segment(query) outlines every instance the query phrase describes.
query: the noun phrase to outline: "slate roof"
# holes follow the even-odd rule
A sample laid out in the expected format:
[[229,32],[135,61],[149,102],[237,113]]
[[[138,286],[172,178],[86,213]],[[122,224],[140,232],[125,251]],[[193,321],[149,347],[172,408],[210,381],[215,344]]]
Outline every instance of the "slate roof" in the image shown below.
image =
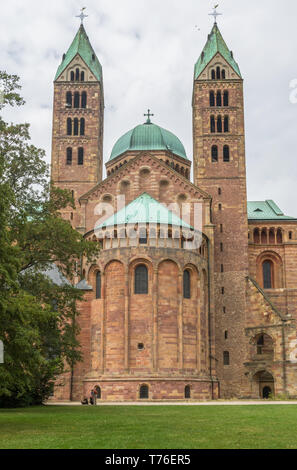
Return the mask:
[[111,226],[141,223],[145,224],[148,223],[165,224],[177,226],[189,229],[193,228],[185,222],[145,192],[143,194],[115,214],[110,217],[99,226],[95,230]]
[[273,200],[268,200],[264,201],[250,201],[247,203],[248,213],[248,220],[280,220],[284,221],[297,220],[296,218],[292,217],[286,216],[276,204]]

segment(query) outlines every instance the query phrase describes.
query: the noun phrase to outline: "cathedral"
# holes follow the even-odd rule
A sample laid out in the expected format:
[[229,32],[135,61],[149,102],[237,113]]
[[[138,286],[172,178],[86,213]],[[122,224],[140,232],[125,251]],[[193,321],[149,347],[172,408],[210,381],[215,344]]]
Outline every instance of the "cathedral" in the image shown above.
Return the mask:
[[297,219],[284,214],[273,200],[247,202],[246,180],[243,77],[233,54],[224,41],[216,21],[194,68],[192,109],[193,113],[193,183],[191,179],[191,162],[179,137],[157,125],[149,110],[145,120],[132,129],[122,129],[125,133],[116,141],[106,164],[106,178],[103,179],[103,147],[104,93],[102,68],[82,23],[55,76],[54,93],[51,173],[54,185],[71,191],[76,205],[60,214],[83,236],[100,247],[98,259],[92,265],[82,258],[79,278],[74,282],[85,298],[79,304],[80,342],[84,359],[75,366],[73,373],[67,372],[57,380],[54,395],[55,400],[80,400],[96,388],[98,400],[114,402],[126,401],[213,400],[220,398],[268,398],[272,396],[297,397],[297,339],[296,328],[297,306]]

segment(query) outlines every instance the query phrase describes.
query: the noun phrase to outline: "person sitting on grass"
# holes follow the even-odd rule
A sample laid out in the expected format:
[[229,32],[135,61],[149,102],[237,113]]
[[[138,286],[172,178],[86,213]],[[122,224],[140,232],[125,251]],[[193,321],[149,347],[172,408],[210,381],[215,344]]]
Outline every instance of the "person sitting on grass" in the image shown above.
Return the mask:
[[86,398],[84,398],[81,402],[82,405],[88,405],[88,399]]

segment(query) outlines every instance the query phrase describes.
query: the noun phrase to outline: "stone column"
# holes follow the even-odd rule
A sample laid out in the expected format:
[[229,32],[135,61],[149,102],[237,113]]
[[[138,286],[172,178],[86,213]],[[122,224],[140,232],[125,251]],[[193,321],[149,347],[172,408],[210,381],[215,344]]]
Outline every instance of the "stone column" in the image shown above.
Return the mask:
[[179,272],[178,279],[178,294],[177,292],[178,298],[179,311],[178,314],[178,366],[180,370],[183,370],[183,316],[183,275]]
[[129,293],[129,269],[127,265],[125,268],[125,303],[124,324],[124,333],[125,339],[124,337],[125,351],[125,359],[124,357],[125,368],[126,372],[129,372]]
[[152,348],[152,363],[153,371],[156,372],[158,371],[158,268],[154,268],[153,275],[152,297],[153,299],[153,327]]
[[105,346],[105,327],[106,305],[106,284],[105,273],[101,273],[101,284],[102,306],[101,327],[101,339],[100,360],[100,370],[101,374],[104,374],[105,364],[104,350]]

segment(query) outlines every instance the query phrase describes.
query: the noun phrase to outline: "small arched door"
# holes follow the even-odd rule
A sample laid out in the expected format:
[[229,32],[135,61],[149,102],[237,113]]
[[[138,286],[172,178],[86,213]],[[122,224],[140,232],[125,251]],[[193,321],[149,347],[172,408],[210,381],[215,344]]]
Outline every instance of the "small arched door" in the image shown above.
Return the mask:
[[272,391],[271,387],[267,386],[266,385],[263,389],[262,394],[263,399],[267,399],[271,396],[272,392]]

